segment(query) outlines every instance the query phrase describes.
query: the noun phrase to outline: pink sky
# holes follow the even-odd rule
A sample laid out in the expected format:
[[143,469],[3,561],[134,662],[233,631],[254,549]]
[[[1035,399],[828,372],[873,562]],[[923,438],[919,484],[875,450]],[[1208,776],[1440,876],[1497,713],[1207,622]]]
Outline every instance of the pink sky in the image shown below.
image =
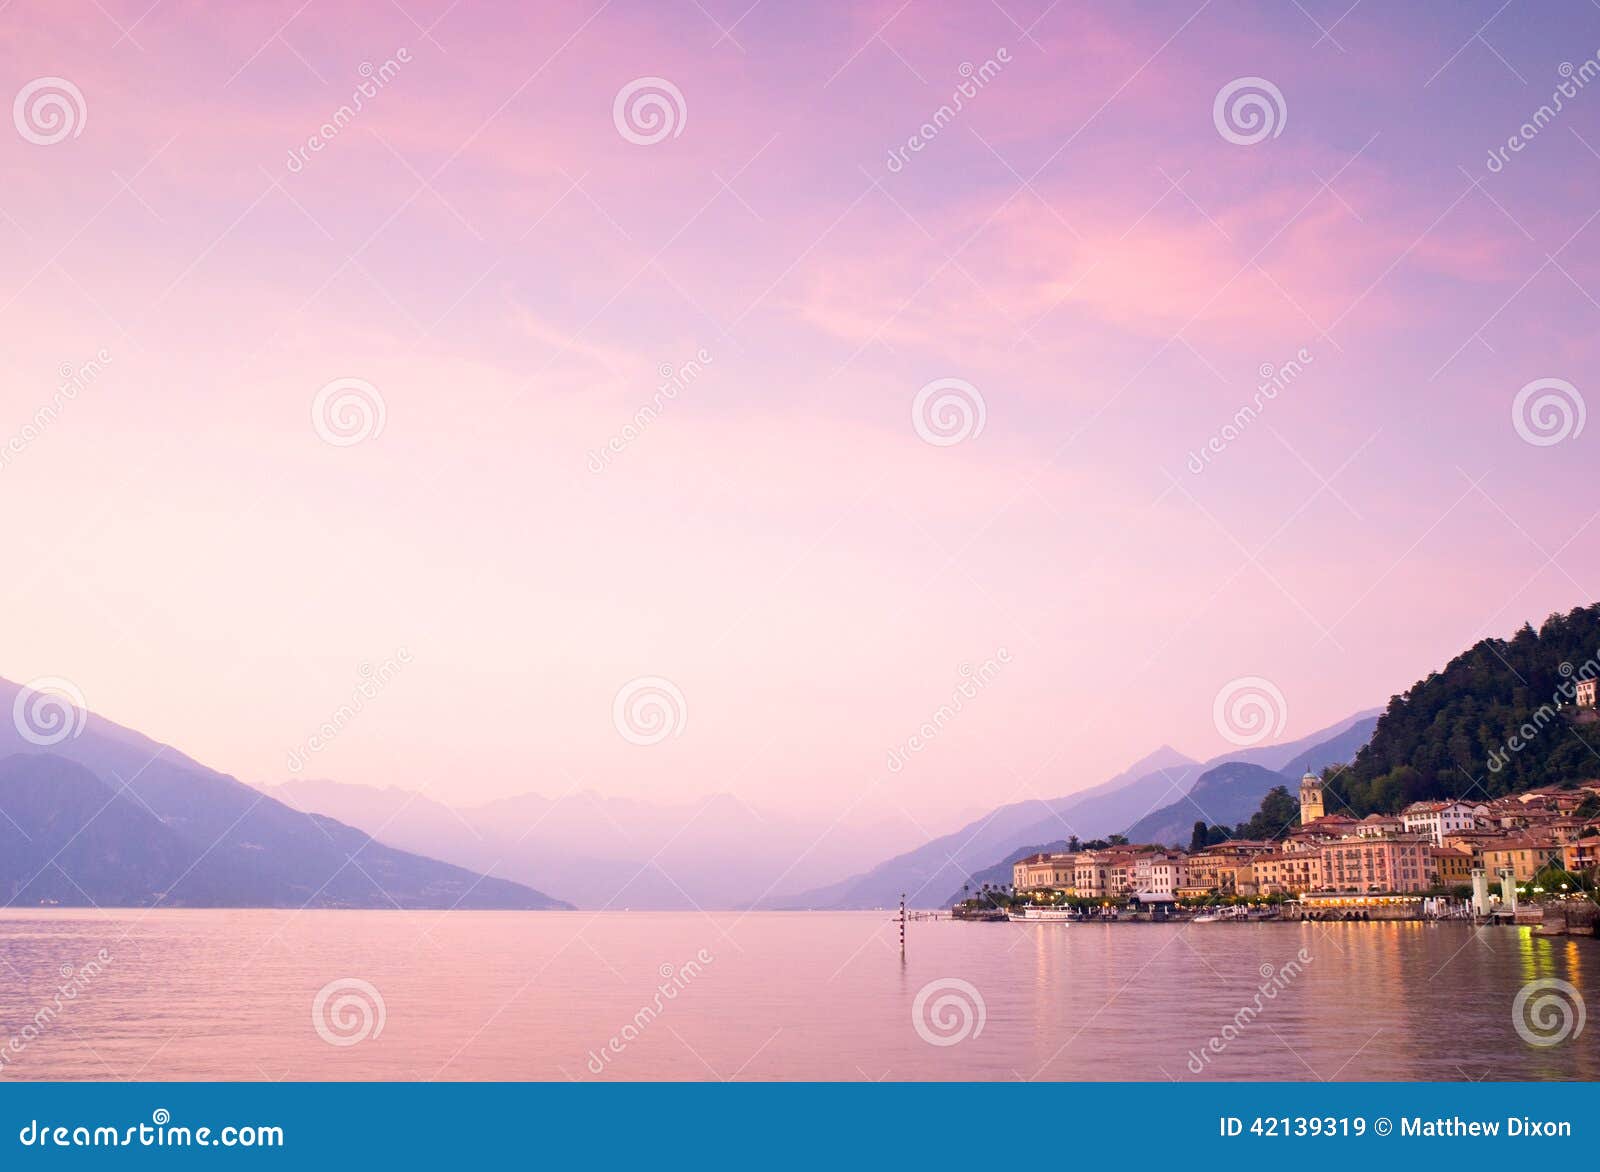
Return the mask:
[[[39,77],[67,78],[84,97],[80,133],[48,146],[0,133],[0,437],[19,436],[68,368],[108,354],[102,375],[0,468],[0,519],[8,538],[6,678],[70,678],[92,708],[253,782],[283,779],[287,758],[349,695],[362,667],[408,651],[411,661],[305,771],[352,782],[420,787],[449,802],[576,788],[673,800],[727,789],[756,804],[827,812],[872,787],[862,810],[908,808],[933,831],[974,807],[1093,785],[1165,740],[1198,757],[1225,751],[1212,700],[1231,679],[1259,675],[1282,691],[1289,738],[1379,703],[1476,639],[1596,598],[1600,555],[1591,479],[1600,424],[1549,446],[1526,443],[1512,423],[1512,400],[1533,379],[1562,378],[1598,405],[1600,84],[1583,91],[1497,174],[1485,162],[1600,45],[1600,10],[1475,3],[1404,15],[1349,4],[976,4],[546,4],[244,5],[104,0],[104,12],[15,0],[0,12],[5,97]],[[640,675],[668,678],[685,698],[682,733],[655,745],[629,744],[612,724],[617,689]],[[385,403],[383,432],[347,447],[326,444],[310,421],[317,390],[340,377],[367,380]],[[924,443],[911,421],[917,390],[935,379],[965,379],[985,401],[983,432],[949,447]],[[613,98],[636,77],[665,77],[683,94],[682,133],[639,146],[613,125]],[[1243,76],[1267,77],[1284,95],[1281,134],[1237,146],[1212,121],[1217,91]],[[883,765],[975,665],[1005,648],[1011,660],[930,747],[893,775]],[[1305,350],[1305,372],[1197,475],[1186,465],[1252,396],[1259,370]],[[598,474],[589,460],[652,398],[661,368],[705,351],[704,373]],[[407,59],[353,121],[294,172],[286,165],[374,64]],[[997,73],[902,169],[885,165],[975,67],[1006,50]]]

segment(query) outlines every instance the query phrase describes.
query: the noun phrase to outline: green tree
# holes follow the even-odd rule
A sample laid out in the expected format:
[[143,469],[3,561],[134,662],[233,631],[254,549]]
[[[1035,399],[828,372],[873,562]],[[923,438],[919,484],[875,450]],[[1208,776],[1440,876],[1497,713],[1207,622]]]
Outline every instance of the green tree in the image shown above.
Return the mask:
[[1292,828],[1299,824],[1299,807],[1297,799],[1291,796],[1285,786],[1276,786],[1264,798],[1258,811],[1250,820],[1236,827],[1237,837],[1252,839],[1277,839],[1285,837]]

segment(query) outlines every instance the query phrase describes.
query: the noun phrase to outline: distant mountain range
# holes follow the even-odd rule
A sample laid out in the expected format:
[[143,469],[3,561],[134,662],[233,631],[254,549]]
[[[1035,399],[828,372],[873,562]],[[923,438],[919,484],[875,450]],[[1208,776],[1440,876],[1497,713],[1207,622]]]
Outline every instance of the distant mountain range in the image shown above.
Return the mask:
[[[1572,707],[1572,680],[1600,674],[1600,606],[1588,606],[1479,644],[1390,701],[1385,713],[1362,712],[1294,742],[1237,751],[1200,763],[1166,745],[1099,785],[1059,798],[1008,803],[950,833],[868,866],[886,847],[920,840],[909,820],[853,828],[765,814],[722,792],[693,803],[665,805],[575,793],[553,799],[531,794],[460,809],[413,791],[305,779],[257,790],[93,713],[44,747],[21,735],[20,720],[0,720],[0,894],[11,904],[489,908],[569,907],[542,890],[556,890],[587,907],[848,909],[891,906],[904,892],[913,906],[940,906],[967,884],[1010,882],[1010,863],[1026,854],[1120,833],[1131,841],[1186,845],[1196,820],[1224,827],[1249,820],[1270,788],[1340,763],[1350,767],[1326,781],[1330,800],[1358,814],[1457,792],[1483,763],[1481,788],[1489,796],[1594,773],[1593,715]],[[17,711],[18,685],[0,679],[0,713]]]
[[[1243,820],[1284,768],[1301,769],[1306,761],[1341,760],[1371,732],[1358,718],[1290,744],[1240,751],[1201,765],[1166,745],[1098,786],[1065,797],[1007,804],[957,831],[870,867],[888,846],[921,839],[910,820],[852,827],[762,813],[726,793],[672,806],[575,792],[555,799],[532,794],[459,808],[421,792],[304,779],[258,789],[204,766],[176,750],[91,713],[71,735],[42,747],[21,735],[16,722],[0,719],[0,898],[19,904],[451,908],[597,908],[888,907],[904,890],[916,906],[929,906],[1025,844],[1098,837],[1134,828],[1157,840],[1185,840],[1201,806],[1213,821]],[[0,714],[14,711],[20,687],[0,679]],[[817,887],[840,873],[851,878]]]
[[1185,796],[1139,820],[1124,832],[1131,842],[1150,842],[1182,846],[1189,842],[1195,821],[1204,820],[1210,825],[1230,827],[1250,819],[1269,790],[1288,781],[1292,794],[1299,780],[1308,771],[1319,774],[1329,766],[1349,763],[1372,737],[1378,717],[1365,714],[1336,734],[1291,758],[1283,767],[1275,769],[1245,760],[1232,760],[1205,771]]
[[527,794],[474,806],[451,806],[415,791],[306,779],[265,787],[264,791],[296,808],[323,812],[393,845],[559,893],[581,907],[674,910],[749,906],[771,892],[795,891],[860,867],[882,853],[885,844],[914,844],[921,836],[912,820],[833,825],[833,819],[806,819],[758,809],[729,794],[719,792],[691,802],[654,803],[581,791],[552,798]]
[[1253,769],[1218,778],[1201,793],[1201,799],[1227,809],[1248,803],[1239,821],[1254,812],[1266,790],[1285,781],[1280,769],[1306,769],[1310,762],[1336,763],[1348,760],[1371,733],[1374,714],[1366,711],[1296,741],[1236,751],[1201,764],[1166,746],[1108,781],[1080,793],[1048,801],[1039,800],[1005,805],[950,835],[943,836],[842,881],[783,900],[768,901],[771,906],[844,909],[892,906],[903,891],[912,907],[949,906],[945,897],[988,869],[1006,867],[1004,882],[1009,882],[1009,861],[1038,848],[1027,844],[1064,843],[1070,835],[1087,840],[1124,832],[1137,841],[1134,831],[1148,827],[1186,844],[1192,823],[1206,814],[1188,814],[1180,835],[1172,831],[1185,812],[1194,808],[1189,796],[1211,772],[1227,764],[1249,765]]
[[[1202,773],[1184,797],[1141,818],[1122,833],[1130,843],[1150,843],[1186,847],[1191,838],[1194,822],[1204,820],[1209,825],[1234,826],[1254,816],[1264,795],[1276,786],[1287,785],[1292,793],[1305,771],[1319,772],[1331,765],[1348,763],[1371,736],[1378,719],[1372,715],[1357,718],[1345,730],[1292,758],[1280,771],[1244,760],[1226,761]],[[1013,848],[998,862],[973,873],[964,883],[972,890],[981,890],[982,884],[1002,885],[1011,883],[1014,862],[1037,853],[1068,851],[1071,843],[1065,837]],[[964,898],[967,892],[953,891],[942,907]]]
[[[8,905],[178,906],[541,909],[571,906],[532,888],[392,848],[332,818],[297,810],[140,734],[90,713],[48,727],[49,737],[24,737],[27,720],[0,718],[0,897]],[[18,713],[19,685],[0,679],[0,714]],[[70,734],[43,746],[58,731]]]

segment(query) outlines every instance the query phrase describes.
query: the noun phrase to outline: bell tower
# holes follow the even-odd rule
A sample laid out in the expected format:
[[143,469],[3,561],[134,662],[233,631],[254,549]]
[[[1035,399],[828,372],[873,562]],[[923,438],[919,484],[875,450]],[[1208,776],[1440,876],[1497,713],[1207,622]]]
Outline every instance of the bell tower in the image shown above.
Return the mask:
[[1322,782],[1314,773],[1308,770],[1301,779],[1299,794],[1301,821],[1303,826],[1325,814]]

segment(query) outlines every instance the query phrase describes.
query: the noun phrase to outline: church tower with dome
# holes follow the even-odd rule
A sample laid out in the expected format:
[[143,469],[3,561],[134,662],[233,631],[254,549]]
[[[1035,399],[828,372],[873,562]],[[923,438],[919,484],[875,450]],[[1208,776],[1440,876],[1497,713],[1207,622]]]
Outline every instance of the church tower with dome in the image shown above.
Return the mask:
[[1321,780],[1312,772],[1308,770],[1301,779],[1299,793],[1301,824],[1305,825],[1325,815],[1323,788]]

